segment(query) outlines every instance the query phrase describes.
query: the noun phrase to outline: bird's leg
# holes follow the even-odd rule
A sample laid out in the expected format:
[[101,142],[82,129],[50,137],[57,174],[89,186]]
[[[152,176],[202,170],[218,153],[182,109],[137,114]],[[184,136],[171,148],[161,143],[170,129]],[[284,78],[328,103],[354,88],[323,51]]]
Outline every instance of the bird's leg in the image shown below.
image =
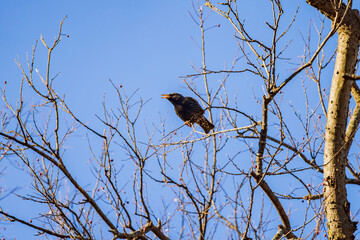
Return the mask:
[[189,121],[185,121],[184,124],[190,127],[192,127],[192,125],[190,121],[188,120]]

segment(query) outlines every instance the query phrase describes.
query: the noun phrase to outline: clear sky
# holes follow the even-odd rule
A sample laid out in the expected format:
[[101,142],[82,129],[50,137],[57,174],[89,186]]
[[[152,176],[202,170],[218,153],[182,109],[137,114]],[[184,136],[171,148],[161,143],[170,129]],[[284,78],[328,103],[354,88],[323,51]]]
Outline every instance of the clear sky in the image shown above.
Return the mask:
[[[162,93],[178,91],[190,94],[178,77],[193,73],[191,65],[201,66],[201,53],[198,47],[200,43],[200,30],[190,16],[194,10],[191,1],[171,0],[165,1],[108,1],[104,2],[92,1],[23,1],[1,1],[0,31],[0,52],[1,80],[9,83],[7,88],[16,90],[21,74],[14,61],[18,56],[24,65],[26,61],[26,54],[30,55],[36,40],[40,39],[40,33],[49,42],[53,41],[58,31],[59,23],[64,16],[68,16],[63,27],[63,33],[68,34],[69,38],[63,39],[60,45],[53,54],[53,74],[60,73],[59,79],[56,83],[58,91],[65,94],[72,108],[79,114],[85,114],[87,120],[101,106],[104,93],[112,91],[108,80],[112,79],[115,83],[121,84],[130,91],[139,88],[144,99],[152,98],[155,105],[159,104],[159,109],[166,107],[167,103],[157,97]],[[220,28],[214,28],[208,31],[209,65],[219,69],[233,60],[235,43],[230,36],[234,34],[233,29],[222,18],[214,17],[209,19],[209,27],[221,24]],[[263,29],[265,19],[269,22],[272,18],[264,19],[265,15],[270,12],[269,5],[257,4],[255,0],[253,5],[244,2],[246,9],[254,7],[254,11],[244,11],[244,18],[252,18],[247,24],[253,29],[254,35],[260,35],[265,32],[255,30],[261,25]],[[291,16],[299,3],[301,15],[308,26],[308,19],[315,11],[301,1],[294,1],[285,15]],[[38,48],[38,68],[41,73],[45,71],[45,49],[40,42]],[[299,21],[294,28],[294,32],[299,38],[299,30],[303,23]],[[296,49],[296,43],[291,46]]]
[[[151,99],[149,108],[144,109],[145,118],[148,124],[158,123],[160,116],[168,116],[169,129],[177,127],[181,125],[168,102],[160,98],[162,93],[180,92],[187,96],[192,94],[178,77],[194,73],[192,65],[201,66],[201,52],[197,45],[200,43],[200,30],[191,17],[193,10],[191,0],[133,1],[85,1],[81,0],[47,1],[34,1],[15,0],[0,2],[0,87],[3,88],[6,80],[9,99],[16,103],[21,73],[15,63],[17,57],[26,66],[26,55],[30,56],[34,45],[41,35],[50,43],[57,35],[60,21],[67,16],[63,26],[63,33],[69,35],[68,39],[64,36],[60,44],[53,53],[52,74],[60,73],[55,85],[58,92],[65,95],[69,105],[80,118],[95,127],[99,122],[94,114],[101,114],[103,97],[106,93],[107,101],[111,103],[116,101],[115,93],[109,81],[110,78],[115,84],[120,85],[129,93],[137,89],[144,100]],[[209,18],[208,40],[210,67],[220,70],[226,64],[230,64],[234,57],[236,44],[231,36],[235,33],[230,26],[220,17]],[[302,17],[295,24],[291,33],[295,37],[289,50],[295,56],[300,56],[303,52],[300,32],[306,36],[310,18],[318,18],[318,13],[303,1],[289,1],[283,4],[288,8],[284,20],[289,21],[297,6],[301,6],[298,14]],[[242,1],[245,9],[251,9],[243,12],[245,18],[249,17],[248,23],[254,34],[259,36],[268,34],[259,29],[264,28],[264,16],[269,12],[268,5],[258,3],[263,1]],[[41,74],[45,73],[46,48],[39,41],[37,49],[37,68]],[[240,90],[244,99],[252,97],[251,82],[245,82],[231,86],[233,91]],[[12,236],[12,231],[16,231],[16,227],[8,225],[4,227],[0,226],[0,236]],[[13,179],[9,182],[0,180],[0,185],[11,187],[21,184],[22,179]],[[27,239],[28,230],[25,228],[24,232],[16,235],[18,240]],[[284,77],[291,72],[291,68],[287,66],[281,73]],[[32,102],[32,95],[26,95],[25,101]],[[244,103],[244,110],[250,111]],[[13,171],[10,166],[7,171]],[[10,210],[12,205],[7,203]],[[221,26],[212,28],[218,24]]]

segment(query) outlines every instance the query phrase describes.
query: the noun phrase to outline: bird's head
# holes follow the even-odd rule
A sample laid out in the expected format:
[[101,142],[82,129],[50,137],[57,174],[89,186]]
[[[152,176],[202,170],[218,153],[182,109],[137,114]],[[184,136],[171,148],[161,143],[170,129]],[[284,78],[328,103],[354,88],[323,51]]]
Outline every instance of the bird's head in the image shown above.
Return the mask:
[[184,98],[181,94],[177,93],[171,93],[169,94],[162,94],[162,98],[167,99],[172,103],[175,104],[181,104],[183,102]]

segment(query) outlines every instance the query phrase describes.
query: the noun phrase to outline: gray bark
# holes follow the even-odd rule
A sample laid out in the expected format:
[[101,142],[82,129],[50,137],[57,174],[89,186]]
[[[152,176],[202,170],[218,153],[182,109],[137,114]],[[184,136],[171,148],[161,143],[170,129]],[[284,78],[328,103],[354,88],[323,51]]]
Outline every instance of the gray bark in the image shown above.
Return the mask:
[[356,83],[352,80],[345,77],[354,74],[359,46],[359,41],[360,19],[358,11],[349,9],[343,4],[337,9],[333,6],[329,0],[308,0],[307,2],[319,10],[333,21],[333,27],[340,26],[337,30],[338,36],[338,43],[337,52],[329,99],[325,135],[324,162],[324,180],[325,184],[324,191],[324,199],[329,239],[354,239],[354,233],[356,229],[356,223],[352,222],[350,216],[350,205],[347,199],[345,166],[346,168],[349,143],[350,143],[346,136],[346,132],[348,116],[351,87]]

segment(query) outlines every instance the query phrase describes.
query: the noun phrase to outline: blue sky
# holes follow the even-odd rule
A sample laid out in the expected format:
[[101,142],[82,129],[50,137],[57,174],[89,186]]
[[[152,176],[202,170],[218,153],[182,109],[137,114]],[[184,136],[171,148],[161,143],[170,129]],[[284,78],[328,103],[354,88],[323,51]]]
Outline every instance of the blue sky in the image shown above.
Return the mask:
[[[39,1],[32,3],[24,1],[2,4],[1,25],[1,51],[4,53],[1,58],[1,64],[3,68],[9,70],[0,77],[8,80],[9,83],[15,81],[15,76],[20,76],[14,61],[17,56],[25,63],[27,53],[31,54],[32,47],[41,33],[47,41],[52,41],[57,33],[60,20],[67,15],[63,31],[71,37],[64,39],[54,53],[53,72],[61,72],[61,79],[58,83],[61,92],[65,93],[70,102],[75,98],[78,102],[79,109],[89,108],[92,106],[101,104],[103,93],[110,87],[108,79],[112,79],[116,82],[120,82],[126,87],[133,89],[139,88],[157,90],[158,96],[162,91],[168,91],[180,85],[176,78],[188,69],[191,58],[188,54],[192,44],[188,34],[179,34],[186,33],[187,26],[194,27],[188,15],[187,10],[189,3],[185,1],[170,2],[166,1],[156,4],[145,2],[140,5],[136,2],[123,4],[119,1],[112,1],[105,3],[73,1],[66,1],[59,4],[55,2]],[[158,83],[166,83],[167,89],[160,89],[156,87]],[[38,44],[38,55],[44,54],[44,47]],[[45,71],[39,66],[40,71]]]
[[[191,17],[194,11],[190,0],[136,1],[24,1],[0,1],[0,88],[7,81],[7,91],[9,99],[16,103],[21,73],[14,61],[18,56],[23,65],[26,65],[26,53],[30,56],[35,43],[42,35],[48,43],[51,43],[57,34],[60,21],[67,16],[63,26],[63,33],[69,35],[68,39],[64,36],[60,44],[53,53],[52,74],[60,73],[55,83],[58,93],[65,95],[70,108],[83,120],[95,127],[100,125],[95,115],[102,113],[102,102],[105,94],[108,104],[116,105],[115,92],[110,83],[109,78],[117,85],[121,84],[128,93],[140,88],[139,95],[145,100],[150,99],[150,107],[144,109],[144,118],[148,124],[158,124],[160,117],[166,117],[169,130],[181,125],[181,121],[174,115],[168,102],[160,98],[161,93],[180,92],[187,96],[192,94],[179,77],[194,73],[192,65],[201,66],[201,52],[197,45],[200,43],[200,30]],[[207,40],[209,67],[217,71],[230,64],[235,55],[236,42],[232,38],[234,31],[228,23],[213,13],[208,20]],[[294,58],[293,63],[301,60],[295,59],[303,53],[301,34],[307,35],[310,18],[318,19],[318,13],[303,1],[293,1],[284,4],[286,9],[284,21],[288,23],[297,6],[300,5],[299,16],[300,20],[296,21],[290,33],[293,38],[293,42],[288,51]],[[265,21],[269,21],[266,17],[270,11],[269,6],[259,1],[243,1],[244,9],[242,13],[254,35],[267,37]],[[262,109],[251,109],[252,105],[245,100],[251,98],[254,81],[235,77],[229,90],[232,94],[238,90],[244,111],[255,112]],[[37,68],[41,74],[45,73],[46,50],[39,41],[37,49]],[[289,99],[296,103],[297,86],[289,87]],[[286,64],[280,73],[282,77],[290,74],[292,67]],[[14,178],[12,183],[0,181],[0,185],[15,186],[22,181]],[[15,230],[15,226],[6,226],[5,236],[12,236],[10,232]],[[28,233],[26,228],[23,234],[19,233],[16,239],[26,239]],[[30,103],[35,100],[30,93],[24,99]],[[334,46],[334,42],[330,42],[330,48]],[[8,171],[17,172],[9,167]],[[262,92],[260,88],[254,91]]]

